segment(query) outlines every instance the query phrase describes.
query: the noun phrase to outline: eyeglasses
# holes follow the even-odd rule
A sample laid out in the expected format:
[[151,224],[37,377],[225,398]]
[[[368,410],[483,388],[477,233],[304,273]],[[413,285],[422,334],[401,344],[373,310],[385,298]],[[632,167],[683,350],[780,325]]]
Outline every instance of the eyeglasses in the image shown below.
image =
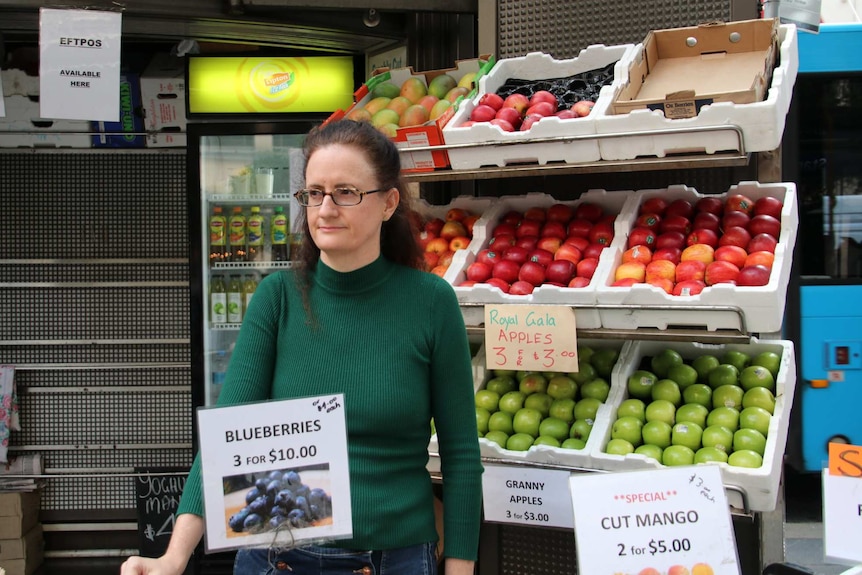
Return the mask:
[[326,196],[330,197],[335,205],[340,206],[354,206],[361,203],[365,195],[376,193],[389,190],[387,189],[377,189],[366,191],[361,191],[352,187],[337,187],[332,192],[328,192],[318,189],[301,189],[294,193],[294,196],[300,205],[306,207],[318,207],[322,204]]

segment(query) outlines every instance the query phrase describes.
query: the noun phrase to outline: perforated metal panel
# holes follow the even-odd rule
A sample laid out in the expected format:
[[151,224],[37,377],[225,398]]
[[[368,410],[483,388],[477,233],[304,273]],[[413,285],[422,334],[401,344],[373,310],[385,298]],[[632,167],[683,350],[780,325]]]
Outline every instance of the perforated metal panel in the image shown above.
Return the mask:
[[681,0],[629,0],[610,2],[583,2],[532,0],[498,0],[497,5],[498,58],[522,56],[530,52],[541,51],[559,59],[576,57],[580,50],[592,44],[611,45],[640,42],[650,30],[687,26],[713,20],[731,20],[731,2],[727,0],[699,0],[694,2]]
[[518,575],[531,574],[554,575],[574,575],[578,573],[574,536],[572,532],[567,530],[555,530],[530,527],[522,527],[503,525],[500,529],[500,543],[499,547],[501,556],[500,575]]

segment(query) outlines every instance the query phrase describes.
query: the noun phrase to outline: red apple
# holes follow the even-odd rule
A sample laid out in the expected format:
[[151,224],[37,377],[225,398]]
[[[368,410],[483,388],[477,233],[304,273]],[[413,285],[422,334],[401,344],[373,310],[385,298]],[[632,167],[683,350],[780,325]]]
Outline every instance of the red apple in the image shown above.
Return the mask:
[[637,217],[633,225],[635,227],[647,228],[657,232],[662,218],[656,214],[648,213],[643,213]]
[[431,239],[426,245],[425,251],[430,251],[435,253],[440,254],[449,250],[449,241],[441,237]]
[[520,265],[527,260],[531,252],[526,248],[516,245],[508,248],[503,255],[502,259],[516,262]]
[[710,286],[722,283],[735,283],[737,277],[740,271],[738,267],[731,263],[726,261],[715,261],[707,265],[704,278],[705,283]]
[[740,268],[744,266],[748,255],[745,249],[734,245],[726,245],[716,248],[714,256],[716,261],[728,261]]
[[638,281],[636,278],[630,277],[624,277],[611,283],[611,287],[630,287],[634,285],[639,283],[643,283],[642,281]]
[[695,213],[710,213],[718,217],[722,215],[724,208],[724,204],[722,200],[717,197],[712,197],[708,196],[699,199],[695,204]]
[[474,225],[480,218],[480,216],[473,214],[468,214],[462,221],[462,222],[467,230],[469,236],[472,238],[473,234]]
[[527,96],[519,93],[513,93],[505,98],[502,107],[505,108],[507,107],[516,109],[522,116],[529,105],[529,100]]
[[663,216],[668,205],[668,201],[660,196],[654,196],[644,200],[640,207],[640,213],[652,213]]
[[770,215],[763,214],[753,216],[747,227],[747,229],[752,236],[764,233],[772,236],[777,239],[780,235],[781,225],[779,220]]
[[536,287],[532,284],[523,280],[518,280],[511,284],[508,293],[512,295],[530,295]]
[[576,276],[570,280],[567,287],[572,288],[581,288],[589,286],[591,280],[587,277],[581,276]]
[[500,223],[505,223],[517,226],[523,218],[523,214],[516,210],[508,210],[500,219]]
[[487,247],[500,251],[505,251],[509,247],[515,244],[516,239],[515,236],[507,234],[500,234],[492,237]]
[[700,294],[707,285],[701,280],[688,280],[686,281],[678,282],[674,287],[672,294],[676,296],[691,296]]
[[546,102],[554,106],[555,111],[556,110],[558,103],[557,97],[551,92],[546,90],[539,90],[534,92],[529,99],[529,105],[533,106],[540,102]]
[[680,262],[681,254],[682,250],[674,247],[668,247],[664,248],[660,248],[655,250],[652,257],[653,260],[665,260],[670,261],[676,264]]
[[592,226],[588,238],[591,243],[598,243],[607,246],[611,244],[614,236],[614,232],[613,225],[607,223],[599,222]]
[[565,244],[569,244],[575,247],[580,251],[583,252],[589,244],[589,240],[585,237],[573,236],[568,236],[563,243]]
[[577,263],[576,270],[577,276],[589,279],[592,278],[598,265],[599,259],[592,257],[585,257]]
[[487,248],[481,250],[477,253],[475,261],[485,263],[491,266],[502,258],[502,254],[500,252]]
[[736,279],[736,286],[764,286],[768,284],[770,276],[771,270],[763,265],[754,265],[744,267],[741,269]]
[[755,265],[762,265],[771,270],[774,262],[774,255],[772,252],[764,251],[757,251],[749,254],[746,259],[743,267]]
[[492,277],[500,279],[510,284],[518,279],[518,274],[520,266],[516,261],[502,259],[495,263],[492,268]]
[[768,234],[759,234],[752,237],[746,248],[749,253],[764,251],[770,252],[774,254],[778,242],[774,237]]
[[449,249],[454,252],[458,250],[467,249],[471,242],[470,238],[466,236],[457,236],[451,239],[449,243]]
[[676,267],[676,281],[679,282],[695,280],[703,280],[707,264],[698,260],[687,260],[685,261],[681,261]]
[[555,237],[564,240],[567,236],[567,230],[565,225],[558,221],[546,221],[539,234],[542,237]]
[[562,110],[558,110],[554,115],[561,119],[570,119],[579,117],[577,113],[570,109],[566,109]]
[[690,201],[683,199],[676,199],[669,203],[664,213],[664,217],[675,216],[680,216],[691,220],[694,211],[692,203]]
[[747,228],[750,221],[750,216],[744,212],[736,211],[731,211],[725,213],[721,221],[721,229],[726,230],[732,227],[738,227]]
[[545,236],[539,238],[535,245],[535,248],[541,249],[549,252],[555,254],[562,245],[562,239],[558,237],[550,236]]
[[582,258],[582,251],[573,245],[571,244],[563,243],[554,253],[554,259],[558,260],[562,259],[570,261],[574,264],[577,264]]
[[528,258],[528,261],[531,261],[545,267],[554,259],[554,254],[546,250],[537,248],[531,252]]
[[567,236],[575,236],[587,238],[594,224],[588,220],[575,218],[570,221],[567,226]]
[[506,120],[499,118],[493,118],[489,123],[498,127],[505,132],[514,132],[516,127],[512,124]]
[[445,223],[444,219],[438,218],[433,218],[425,223],[424,228],[425,231],[436,236],[439,236],[441,230]]
[[510,287],[510,283],[500,278],[492,277],[483,283],[490,285],[499,289],[504,293],[508,293]]
[[455,220],[460,221],[463,223],[466,218],[470,215],[468,211],[462,208],[451,208],[446,212],[445,217],[445,221]]
[[531,108],[526,115],[518,128],[519,131],[526,131],[530,130],[535,123],[541,120],[544,116],[540,114],[533,112]]
[[685,248],[682,252],[681,257],[681,263],[690,260],[698,260],[708,265],[710,263],[714,261],[714,247],[704,244],[695,244]]
[[429,232],[422,230],[417,236],[417,240],[421,249],[424,250],[426,249],[428,243],[433,239],[437,238],[438,236]]
[[735,227],[726,228],[719,240],[719,246],[730,245],[735,245],[747,250],[748,251],[747,247],[751,239],[751,236],[745,228],[734,226]]
[[582,100],[575,103],[572,107],[573,112],[577,113],[579,117],[583,117],[588,116],[591,112],[594,106],[594,102],[587,100]]
[[522,116],[516,109],[509,107],[503,107],[498,110],[495,116],[496,119],[504,120],[510,123],[515,129],[519,127],[522,121]]
[[532,102],[524,114],[528,117],[533,114],[543,117],[553,115],[556,111],[556,105],[549,102],[541,101],[534,104]]
[[547,220],[549,221],[558,222],[565,225],[571,220],[574,214],[574,210],[570,205],[561,203],[556,203],[547,208]]
[[515,245],[518,246],[523,247],[529,250],[533,250],[536,246],[539,239],[540,238],[536,236],[529,235],[527,236],[523,236],[516,238],[516,242]]
[[488,122],[495,118],[497,110],[487,105],[479,104],[470,112],[469,119],[476,122]]
[[673,202],[668,208],[663,219],[660,223],[659,228],[660,233],[677,232],[687,235],[691,230],[691,220],[687,217],[670,213],[670,210],[673,205]]
[[750,215],[752,211],[754,203],[750,198],[742,194],[731,194],[726,198],[725,205],[725,211],[740,211]]
[[548,265],[545,271],[547,281],[560,283],[566,285],[574,276],[576,272],[576,264],[570,260],[564,259],[556,259]]
[[530,260],[521,265],[518,276],[518,280],[524,281],[536,286],[541,285],[545,280],[546,275],[545,266],[533,260]]
[[541,207],[536,206],[532,206],[526,210],[523,215],[524,219],[536,221],[541,222],[545,222],[547,219],[547,213],[545,209]]
[[603,244],[591,243],[582,251],[582,256],[585,258],[599,258],[605,246]]
[[543,221],[532,219],[524,218],[516,229],[515,237],[532,236],[541,236],[541,230],[543,225]]
[[675,285],[673,281],[669,279],[660,277],[655,277],[647,280],[645,283],[657,287],[667,293],[671,294]]
[[629,233],[627,241],[627,247],[633,247],[639,245],[645,246],[651,249],[655,246],[656,240],[656,236],[654,231],[648,228],[634,227]]
[[676,248],[681,250],[686,246],[685,239],[686,237],[683,233],[675,231],[662,233],[656,236],[655,245],[656,249],[667,248]]
[[698,212],[692,221],[692,230],[705,229],[709,229],[717,233],[720,231],[721,220],[716,214],[709,212]]
[[445,222],[440,231],[439,236],[447,240],[451,240],[456,237],[468,235],[466,229],[460,221],[450,220]]
[[484,262],[475,261],[468,265],[465,271],[465,275],[468,280],[479,282],[483,282],[487,280],[491,277],[492,267]]
[[481,96],[478,102],[481,105],[485,105],[489,106],[495,110],[499,110],[503,105],[504,101],[502,97],[497,94],[492,92],[488,92]]
[[636,261],[646,264],[653,260],[653,254],[649,247],[639,244],[624,250],[621,256],[621,262]]
[[508,234],[514,236],[517,228],[518,223],[501,222],[492,229],[491,238],[499,235]]
[[703,228],[692,231],[686,238],[686,245],[703,244],[709,245],[714,248],[718,246],[719,237],[716,232],[710,229]]
[[752,211],[754,215],[768,215],[780,220],[783,207],[782,201],[770,196],[764,196],[755,201]]
[[664,260],[654,260],[646,265],[645,272],[645,279],[646,283],[653,284],[655,280],[659,279],[668,280],[671,282],[675,282],[676,265],[670,261]]
[[575,209],[575,217],[579,219],[584,219],[593,223],[597,223],[604,216],[604,210],[600,205],[590,202],[580,202]]
[[439,253],[426,251],[422,253],[426,265],[426,269],[430,271],[433,268],[438,264],[439,257]]

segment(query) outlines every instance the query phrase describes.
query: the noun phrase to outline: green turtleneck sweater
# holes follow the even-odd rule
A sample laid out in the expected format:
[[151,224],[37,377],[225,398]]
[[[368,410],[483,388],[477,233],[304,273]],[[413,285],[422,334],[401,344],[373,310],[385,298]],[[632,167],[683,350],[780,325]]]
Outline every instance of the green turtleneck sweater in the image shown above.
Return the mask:
[[[436,541],[432,487],[427,468],[430,419],[435,418],[443,476],[445,556],[476,560],[481,508],[481,466],[474,406],[471,361],[463,319],[452,287],[436,275],[397,265],[381,257],[370,265],[349,273],[339,273],[320,262],[313,274],[308,300],[314,317],[309,322],[293,269],[274,273],[261,280],[244,319],[218,403],[222,405],[343,393],[345,401],[354,538],[335,542],[341,548],[382,550]],[[178,512],[203,515],[199,457],[190,472]]]

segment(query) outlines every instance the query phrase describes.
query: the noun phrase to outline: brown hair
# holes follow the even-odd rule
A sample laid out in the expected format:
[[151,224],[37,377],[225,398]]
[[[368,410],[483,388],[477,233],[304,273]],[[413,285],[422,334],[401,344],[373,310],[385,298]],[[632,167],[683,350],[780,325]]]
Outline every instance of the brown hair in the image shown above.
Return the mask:
[[[341,120],[323,124],[312,129],[304,141],[304,158],[306,167],[310,157],[319,149],[332,145],[352,146],[364,153],[367,160],[373,167],[378,179],[378,189],[397,188],[400,194],[400,202],[392,216],[382,224],[381,237],[381,254],[395,263],[418,269],[424,269],[424,260],[416,238],[409,198],[402,178],[399,151],[392,140],[369,123],[350,120]],[[298,268],[304,272],[315,269],[320,257],[320,250],[311,238],[304,208],[298,219],[304,234],[297,255]]]

